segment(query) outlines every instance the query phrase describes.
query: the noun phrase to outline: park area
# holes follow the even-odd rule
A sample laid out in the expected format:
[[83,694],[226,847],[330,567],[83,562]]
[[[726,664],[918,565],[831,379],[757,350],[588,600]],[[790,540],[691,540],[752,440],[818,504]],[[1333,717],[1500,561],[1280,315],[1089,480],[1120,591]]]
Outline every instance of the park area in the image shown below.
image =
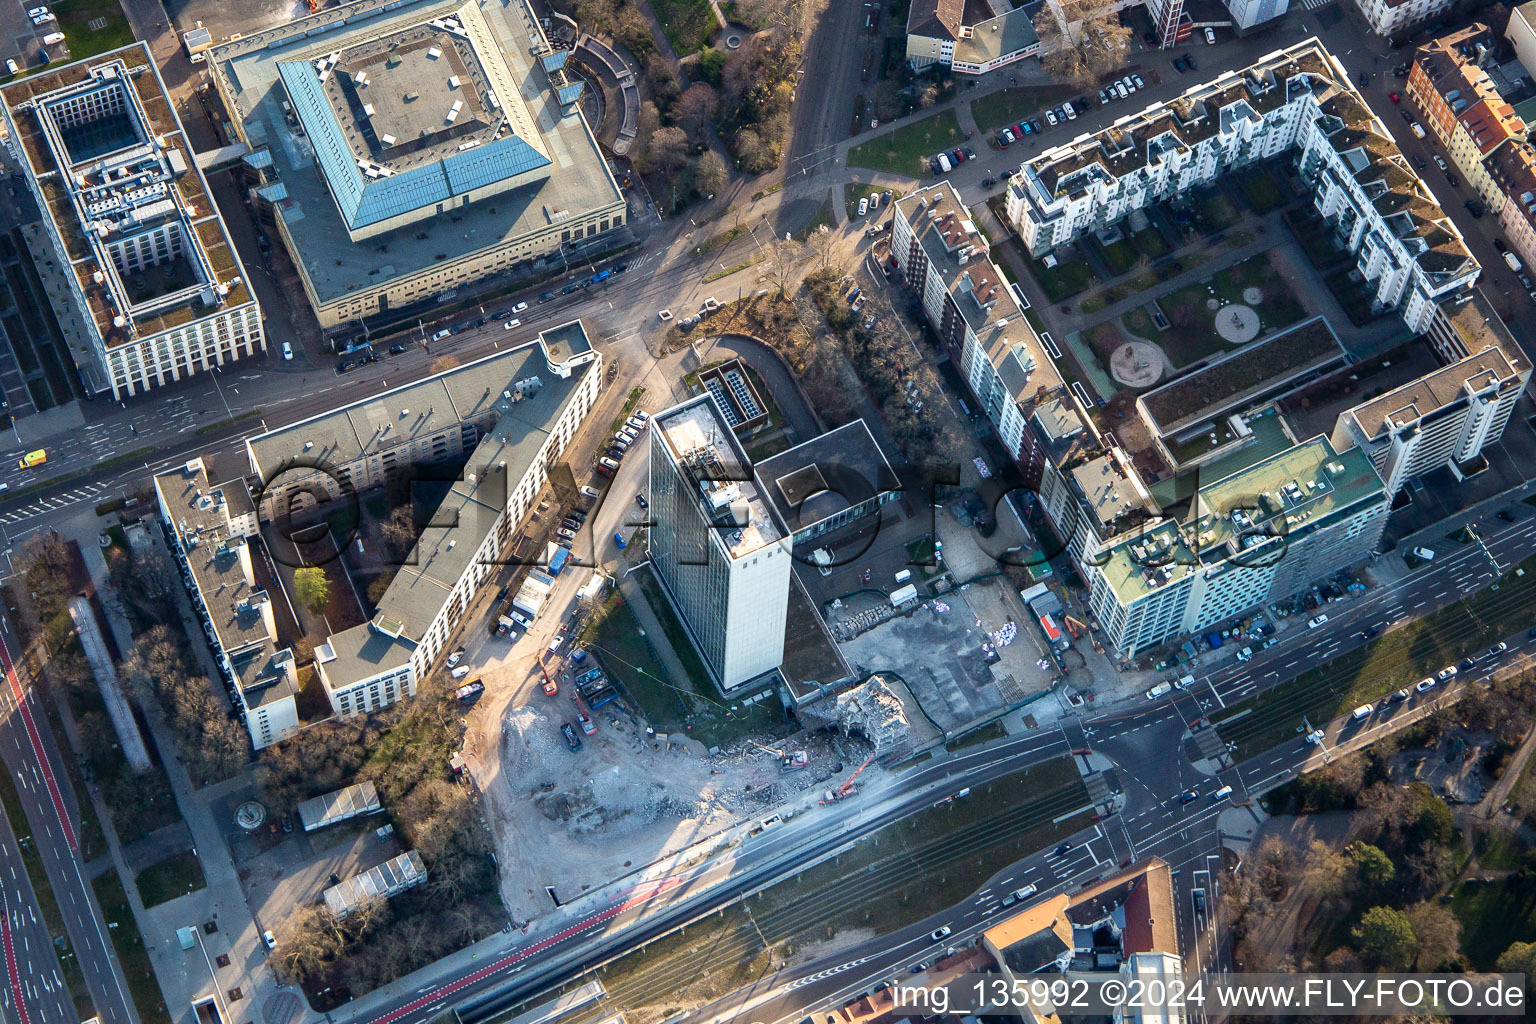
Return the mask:
[[683,57],[703,49],[708,45],[710,35],[717,25],[709,0],[651,0],[652,9],[678,56]]
[[1307,312],[1289,285],[1272,252],[1260,254],[1164,296],[1156,301],[1172,327],[1154,339],[1162,348],[1174,369],[1181,369],[1206,358],[1234,350],[1251,341],[1299,322]]
[[846,165],[922,178],[933,176],[926,161],[940,150],[949,150],[965,140],[954,112],[946,110],[885,134],[850,149]]

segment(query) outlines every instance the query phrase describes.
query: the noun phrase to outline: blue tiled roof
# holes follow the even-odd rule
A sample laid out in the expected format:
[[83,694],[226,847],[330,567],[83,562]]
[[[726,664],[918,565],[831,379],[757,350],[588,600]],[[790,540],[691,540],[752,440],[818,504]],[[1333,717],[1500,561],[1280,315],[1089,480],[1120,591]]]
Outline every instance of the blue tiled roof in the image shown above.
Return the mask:
[[454,196],[548,165],[550,161],[520,137],[512,136],[454,153],[446,158],[379,178],[364,177],[335,117],[312,65],[307,61],[279,62],[278,69],[296,113],[308,132],[320,166],[348,229],[356,230],[420,208],[448,201]]

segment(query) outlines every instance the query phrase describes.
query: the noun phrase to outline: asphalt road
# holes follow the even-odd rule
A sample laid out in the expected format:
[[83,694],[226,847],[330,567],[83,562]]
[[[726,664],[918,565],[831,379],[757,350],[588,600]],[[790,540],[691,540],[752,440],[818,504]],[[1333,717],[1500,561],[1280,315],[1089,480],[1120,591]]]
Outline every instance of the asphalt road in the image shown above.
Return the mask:
[[[0,703],[0,757],[13,778],[52,891],[101,1024],[139,1024],[105,926],[80,862],[77,828],[78,817],[55,740],[28,681],[19,677],[9,653],[16,639],[7,617],[0,613],[0,664],[5,674],[5,691]],[[5,867],[0,864],[0,880],[12,920],[24,909],[29,913],[35,901],[18,858],[15,862],[20,876],[13,884],[4,882]],[[30,977],[38,987],[57,970],[45,931],[41,950],[26,932],[22,948],[28,957],[48,958],[32,961],[39,969]],[[68,993],[60,993],[67,1005]]]

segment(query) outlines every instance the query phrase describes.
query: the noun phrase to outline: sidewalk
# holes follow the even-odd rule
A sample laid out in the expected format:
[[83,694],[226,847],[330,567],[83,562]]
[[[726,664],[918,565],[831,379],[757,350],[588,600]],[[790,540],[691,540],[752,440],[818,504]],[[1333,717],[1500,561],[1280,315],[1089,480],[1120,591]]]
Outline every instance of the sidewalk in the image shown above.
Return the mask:
[[[239,1017],[259,1013],[261,1024],[296,1024],[312,1017],[300,995],[279,985],[266,964],[266,952],[224,837],[207,801],[228,788],[222,784],[197,792],[180,761],[173,736],[156,701],[140,701],[140,707],[183,816],[206,881],[206,887],[149,909],[144,907],[115,842],[112,850],[168,1007],[176,1022],[192,1022],[191,1000],[217,991],[222,1000],[237,989],[249,1007],[229,1006],[229,1011]],[[133,645],[132,630],[117,598],[106,562],[97,544],[81,545],[119,649],[127,653]],[[211,933],[201,926],[201,948],[183,952],[174,934],[179,927],[204,925],[213,921],[218,929]],[[191,638],[200,634],[182,588],[173,587],[184,632]],[[205,646],[194,641],[201,671],[213,672]],[[156,530],[149,533],[161,557],[165,556]],[[211,978],[208,965],[227,955],[227,966],[214,966]]]

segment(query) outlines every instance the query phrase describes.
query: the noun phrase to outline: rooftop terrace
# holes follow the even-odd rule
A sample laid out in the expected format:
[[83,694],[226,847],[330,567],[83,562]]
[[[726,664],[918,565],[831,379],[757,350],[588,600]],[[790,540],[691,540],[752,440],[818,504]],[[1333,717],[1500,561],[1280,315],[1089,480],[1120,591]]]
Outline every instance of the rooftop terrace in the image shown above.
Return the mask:
[[707,393],[653,417],[653,427],[666,444],[673,460],[690,471],[697,486],[696,499],[705,518],[733,527],[712,532],[732,559],[740,559],[783,537],[752,477],[749,461],[711,396]]

